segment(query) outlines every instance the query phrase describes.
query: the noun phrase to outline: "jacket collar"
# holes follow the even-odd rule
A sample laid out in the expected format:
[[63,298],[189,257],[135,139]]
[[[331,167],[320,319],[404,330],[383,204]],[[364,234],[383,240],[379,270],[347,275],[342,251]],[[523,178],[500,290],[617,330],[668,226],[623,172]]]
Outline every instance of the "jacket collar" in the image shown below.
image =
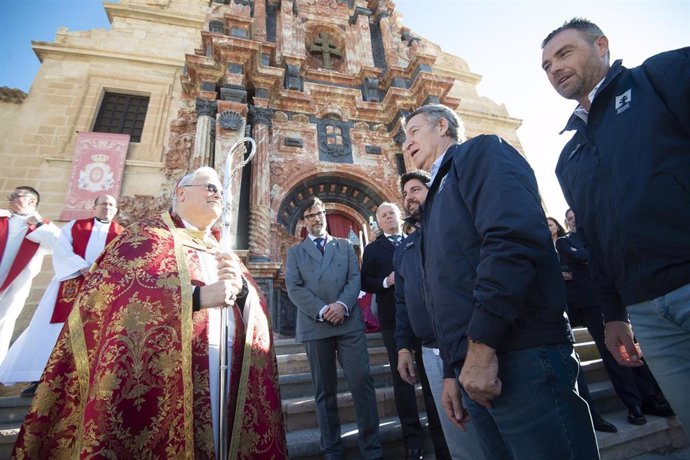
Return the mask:
[[[590,111],[592,106],[597,102],[597,96],[602,93],[621,72],[626,68],[622,66],[622,60],[616,60],[612,65],[594,97]],[[570,131],[580,129],[585,124],[583,120],[574,113],[572,113],[568,120],[565,127],[561,130],[559,134],[563,134],[566,131]]]

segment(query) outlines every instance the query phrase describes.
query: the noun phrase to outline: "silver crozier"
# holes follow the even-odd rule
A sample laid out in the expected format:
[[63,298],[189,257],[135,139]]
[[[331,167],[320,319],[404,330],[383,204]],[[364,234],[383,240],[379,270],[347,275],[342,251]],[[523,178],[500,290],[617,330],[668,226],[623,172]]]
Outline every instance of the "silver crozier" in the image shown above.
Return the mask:
[[[233,250],[231,223],[232,212],[231,188],[233,176],[251,161],[256,151],[256,143],[252,137],[243,137],[236,141],[229,151],[225,162],[223,184],[223,206],[221,218],[222,227],[220,244],[222,252],[229,253]],[[227,402],[228,362],[227,351],[227,320],[228,310],[232,305],[221,307],[219,359],[219,402],[218,435],[219,447],[218,445],[219,460],[228,460],[228,440],[227,427],[228,423]],[[236,152],[243,152],[239,147],[243,146],[245,142],[250,142],[251,148],[248,155],[234,169],[232,165]]]

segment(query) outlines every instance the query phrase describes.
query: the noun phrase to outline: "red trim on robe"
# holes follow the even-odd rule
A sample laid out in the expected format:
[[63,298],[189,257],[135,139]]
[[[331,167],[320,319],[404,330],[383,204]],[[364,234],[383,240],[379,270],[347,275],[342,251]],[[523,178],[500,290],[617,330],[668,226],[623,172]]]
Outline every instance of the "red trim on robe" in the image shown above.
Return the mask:
[[[52,324],[65,322],[71,311],[74,302],[84,280],[84,275],[79,276],[61,282],[59,286],[56,301],[50,321]],[[71,229],[73,253],[84,258],[94,224],[94,218],[76,220]],[[106,240],[106,245],[120,233],[124,228],[116,222],[112,220]]]
[[[38,227],[32,224],[28,227],[18,251],[2,286],[0,286],[0,292],[2,292],[9,287],[15,279],[31,261],[41,245],[25,238]],[[9,220],[7,219],[3,249],[3,255],[6,245],[7,239],[9,235]],[[43,220],[45,224],[50,222],[47,220]]]

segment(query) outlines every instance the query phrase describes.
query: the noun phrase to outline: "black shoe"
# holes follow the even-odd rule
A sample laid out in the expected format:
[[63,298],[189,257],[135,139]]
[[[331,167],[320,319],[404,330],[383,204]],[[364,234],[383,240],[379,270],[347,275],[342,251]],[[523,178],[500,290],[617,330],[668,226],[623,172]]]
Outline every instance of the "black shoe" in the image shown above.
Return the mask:
[[628,410],[628,415],[627,419],[630,424],[638,425],[642,425],[646,423],[646,419],[642,412],[640,406],[634,406]]
[[21,391],[20,396],[23,397],[34,397],[39,382],[32,382],[26,387]]
[[406,460],[422,460],[423,458],[423,450],[421,449],[408,449],[407,451]]
[[592,414],[593,424],[595,430],[602,432],[614,433],[618,432],[617,427],[611,423],[607,421],[597,414]]
[[436,450],[435,453],[436,460],[452,460],[452,456],[450,455],[449,450],[447,448],[440,450]]
[[657,398],[650,398],[650,399],[643,401],[641,405],[641,410],[643,414],[652,415],[663,417],[670,417],[675,415],[675,414],[669,403],[665,399]]

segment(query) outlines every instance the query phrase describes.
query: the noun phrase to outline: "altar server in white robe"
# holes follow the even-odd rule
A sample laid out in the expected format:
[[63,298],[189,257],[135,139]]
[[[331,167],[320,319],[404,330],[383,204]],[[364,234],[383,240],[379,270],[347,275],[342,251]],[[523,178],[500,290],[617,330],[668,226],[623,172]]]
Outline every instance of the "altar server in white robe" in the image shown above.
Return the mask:
[[109,242],[117,236],[123,229],[114,219],[118,209],[116,199],[110,195],[101,195],[94,201],[94,218],[73,220],[63,227],[53,252],[53,263],[55,275],[46,290],[29,325],[13,344],[0,366],[0,382],[6,383],[23,382],[33,382],[21,392],[23,397],[31,397],[35,393],[36,385],[42,373],[62,327],[70,312],[77,293],[91,265]]
[[19,186],[8,197],[9,210],[0,210],[0,362],[3,361],[9,347],[16,320],[21,312],[30,293],[33,279],[40,273],[44,255],[51,253],[59,235],[60,231],[56,225],[41,217],[37,210],[40,199],[38,191],[29,186]]

